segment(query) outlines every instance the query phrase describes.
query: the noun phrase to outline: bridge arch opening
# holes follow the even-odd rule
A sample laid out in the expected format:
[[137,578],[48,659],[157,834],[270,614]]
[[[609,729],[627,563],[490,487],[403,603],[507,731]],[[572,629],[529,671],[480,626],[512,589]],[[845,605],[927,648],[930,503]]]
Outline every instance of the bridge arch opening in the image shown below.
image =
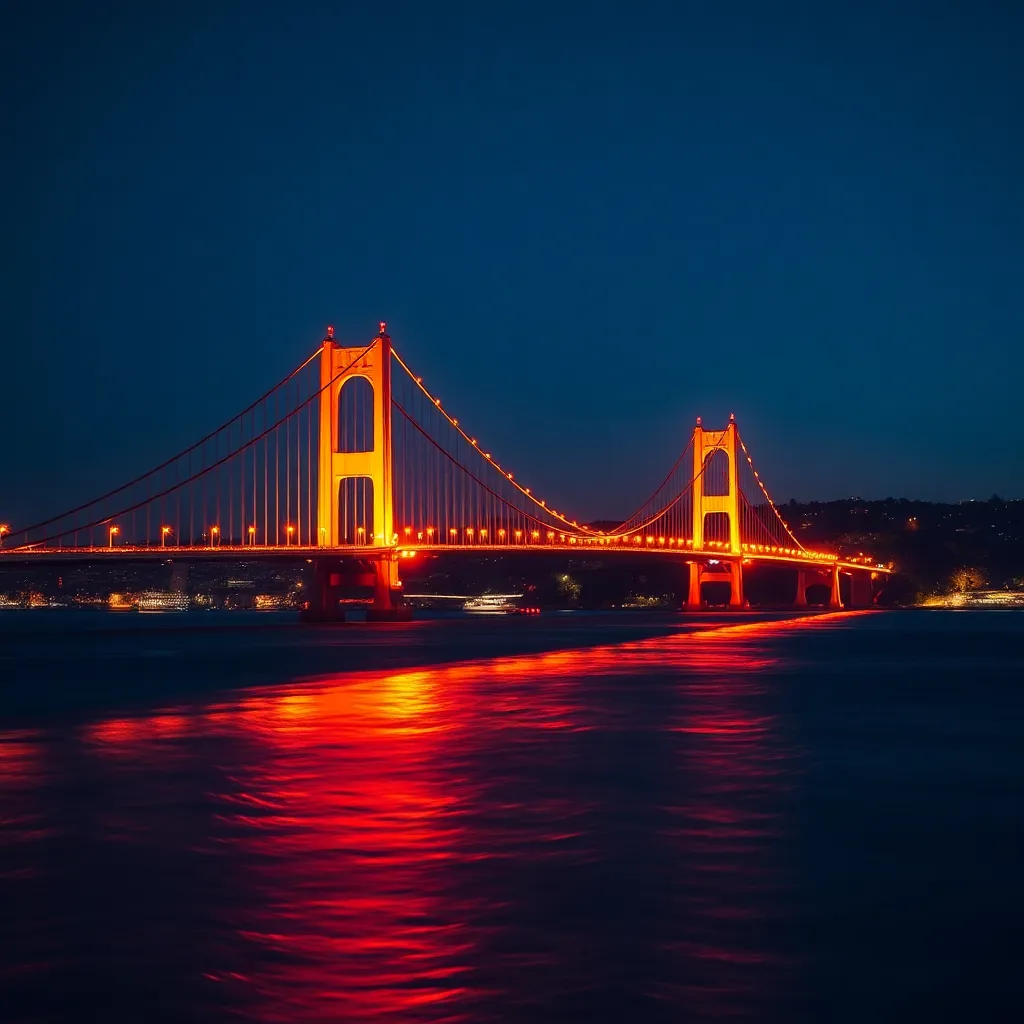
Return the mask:
[[343,382],[338,394],[336,453],[359,453],[374,451],[374,405],[375,397],[373,385],[367,377],[356,375],[350,377]]
[[372,478],[360,476],[343,478],[339,483],[338,506],[338,544],[343,545],[372,545],[374,536],[374,495]]
[[707,496],[729,496],[730,492],[729,485],[729,454],[724,448],[716,448],[705,457],[701,485],[703,493]]
[[728,512],[715,511],[704,514],[703,532],[705,544],[709,542],[722,542],[728,544],[730,540],[730,517]]

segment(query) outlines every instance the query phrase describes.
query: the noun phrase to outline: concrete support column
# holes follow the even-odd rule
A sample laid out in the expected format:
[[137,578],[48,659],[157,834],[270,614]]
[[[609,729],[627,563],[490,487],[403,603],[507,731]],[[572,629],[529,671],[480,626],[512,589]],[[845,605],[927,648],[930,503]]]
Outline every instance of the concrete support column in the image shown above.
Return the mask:
[[304,622],[345,622],[345,614],[338,604],[340,594],[342,575],[339,560],[332,558],[316,558],[314,562],[312,579],[309,583],[307,603],[300,615]]
[[401,594],[401,586],[396,558],[393,551],[374,561],[374,594],[373,605],[367,612],[367,621],[407,621],[412,618],[411,609],[404,601]]
[[832,609],[840,609],[843,607],[841,597],[838,565],[832,568],[831,579],[831,586],[828,607]]
[[797,577],[796,592],[794,604],[796,608],[807,608],[807,603],[806,591],[807,589],[807,580],[805,570],[799,569],[797,572]]
[[374,561],[375,577],[373,607],[376,609],[390,611],[396,603],[394,592],[400,587],[396,563],[391,558],[385,557]]
[[745,607],[745,600],[743,591],[742,566],[742,562],[738,560],[731,563],[730,568],[730,599],[729,604],[730,608],[741,608]]
[[700,584],[701,582],[700,567],[695,561],[688,564],[689,574],[688,596],[686,606],[688,610],[699,610],[702,604]]

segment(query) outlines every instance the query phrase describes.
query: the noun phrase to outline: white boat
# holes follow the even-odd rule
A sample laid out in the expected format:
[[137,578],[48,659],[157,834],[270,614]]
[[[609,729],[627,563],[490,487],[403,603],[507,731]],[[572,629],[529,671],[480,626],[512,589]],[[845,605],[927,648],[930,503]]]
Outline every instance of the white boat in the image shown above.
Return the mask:
[[483,614],[504,614],[514,610],[515,606],[507,596],[501,595],[483,595],[481,596],[467,599],[463,605],[463,610],[470,613]]
[[140,612],[155,612],[186,611],[189,606],[189,599],[187,594],[179,592],[148,591],[139,595],[138,602],[138,608]]

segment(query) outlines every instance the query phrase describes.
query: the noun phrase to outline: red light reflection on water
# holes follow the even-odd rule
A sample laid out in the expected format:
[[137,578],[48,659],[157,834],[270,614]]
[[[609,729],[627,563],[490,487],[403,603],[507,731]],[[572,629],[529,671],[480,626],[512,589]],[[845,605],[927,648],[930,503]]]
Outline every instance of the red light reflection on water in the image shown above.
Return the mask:
[[[189,844],[223,872],[220,884],[203,890],[218,937],[201,950],[207,984],[246,1016],[263,1021],[373,1019],[533,1019],[560,997],[602,986],[602,937],[589,934],[590,922],[544,918],[545,890],[533,878],[569,878],[602,863],[609,841],[605,782],[592,782],[594,759],[608,738],[624,733],[665,737],[675,758],[659,771],[659,793],[635,796],[660,822],[648,842],[666,844],[677,867],[655,911],[663,916],[655,937],[638,933],[636,943],[658,943],[671,954],[667,975],[658,956],[638,958],[649,975],[636,980],[643,992],[675,1004],[690,1019],[738,1014],[775,985],[786,965],[766,952],[749,930],[785,900],[784,872],[775,859],[786,829],[782,809],[792,778],[792,756],[772,715],[764,710],[762,672],[782,665],[774,639],[790,631],[837,624],[838,615],[815,615],[796,620],[730,625],[629,643],[388,672],[360,672],[243,692],[230,699],[141,718],[109,720],[80,730],[85,750],[108,764],[107,780],[144,765],[158,811],[136,802],[102,819],[112,828],[146,833],[150,843]],[[204,833],[192,838],[166,823],[156,791],[174,785],[175,806],[191,806],[199,796],[160,776],[199,759],[204,817],[192,823]],[[643,718],[645,704],[631,702],[625,675],[665,697],[668,720]]]
[[[488,784],[475,766],[484,746],[493,748],[500,733],[510,747],[534,732],[582,728],[578,706],[569,697],[569,660],[554,655],[545,662],[553,671],[543,701],[504,685],[532,667],[529,660],[514,658],[487,661],[490,687],[483,694],[479,664],[385,673],[361,673],[290,687],[275,695],[247,694],[226,720],[222,708],[213,709],[209,726],[234,732],[260,748],[234,780],[239,784],[223,811],[228,829],[226,843],[248,867],[245,879],[253,894],[239,913],[236,928],[247,949],[244,960],[259,966],[247,973],[252,1016],[268,1021],[388,1018],[471,1019],[487,993],[474,976],[488,932],[473,896],[461,890],[460,874],[476,846],[478,856],[500,855],[493,835],[485,841],[467,834],[466,814],[488,800]],[[567,796],[554,795],[497,811],[497,819],[513,819],[521,847],[556,839],[553,823],[564,838],[580,813]]]
[[185,715],[163,713],[142,718],[111,719],[93,724],[86,729],[86,735],[99,751],[106,754],[131,754],[136,751],[140,743],[150,743],[176,739],[189,728],[189,720]]
[[871,610],[853,610],[820,613],[795,618],[731,624],[695,631],[689,636],[701,639],[736,639],[746,637],[753,637],[765,639],[779,637],[791,632],[804,632],[815,629],[832,628],[859,617],[876,614]]
[[34,791],[45,782],[49,772],[43,745],[38,734],[28,730],[0,731],[0,880],[24,878],[37,873],[37,866],[32,862],[14,863],[9,862],[17,846],[46,839],[53,832],[32,796]]
[[[683,690],[676,721],[670,726],[680,738],[678,750],[684,798],[674,807],[667,837],[677,853],[677,872],[669,895],[681,928],[668,944],[673,966],[669,977],[656,990],[659,996],[685,1008],[689,1020],[760,1019],[768,1007],[794,1006],[802,999],[792,982],[800,963],[778,938],[788,928],[796,882],[786,856],[786,811],[796,787],[797,755],[777,717],[766,710],[769,679],[742,669],[749,649],[794,632],[834,627],[866,612],[838,612],[772,622],[739,623],[694,632],[689,641],[711,648],[725,648],[736,671],[691,679]],[[773,667],[782,668],[786,663],[776,659]]]
[[[746,915],[744,896],[759,866],[738,862],[735,844],[756,844],[778,825],[744,809],[751,787],[771,787],[781,775],[780,767],[758,762],[771,721],[745,715],[742,680],[778,662],[758,641],[822,620],[819,615],[794,622],[744,624],[612,646],[501,658],[397,673],[360,673],[293,686],[278,694],[247,696],[231,715],[230,725],[257,739],[264,748],[237,796],[236,825],[245,825],[235,840],[248,863],[259,909],[238,930],[261,953],[250,983],[258,996],[252,1013],[264,1020],[426,1016],[448,1019],[480,1019],[488,993],[499,1002],[516,999],[511,986],[492,987],[480,977],[479,965],[495,942],[492,916],[457,884],[462,866],[476,858],[593,860],[597,841],[589,829],[594,809],[569,792],[506,805],[496,815],[501,821],[482,830],[479,809],[493,806],[505,780],[490,784],[478,778],[480,760],[523,748],[537,758],[536,730],[578,732],[605,727],[616,717],[589,707],[588,691],[601,678],[657,671],[685,675],[690,692],[681,731],[718,737],[717,746],[702,748],[690,800],[674,810],[688,823],[669,839],[682,842],[705,895],[696,897],[697,910],[723,922]],[[537,954],[530,972],[537,997],[565,986],[594,984],[570,948]],[[709,959],[756,964],[761,955],[738,947],[679,941],[669,945],[690,962],[683,974],[700,974]],[[703,1012],[734,1003],[727,993],[685,986],[675,994]],[[215,708],[210,724],[229,724]],[[687,897],[685,911],[693,920],[693,900]]]

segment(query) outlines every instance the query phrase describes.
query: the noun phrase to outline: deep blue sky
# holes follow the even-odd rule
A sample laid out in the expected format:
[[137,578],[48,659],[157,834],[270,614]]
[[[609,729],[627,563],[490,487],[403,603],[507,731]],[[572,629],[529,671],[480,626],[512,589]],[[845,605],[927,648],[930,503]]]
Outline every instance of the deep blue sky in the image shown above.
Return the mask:
[[776,499],[903,496],[946,499],[1024,495],[1024,145],[1024,33],[1013,3],[628,3],[102,4],[95,5],[18,3],[7,9],[0,45],[3,129],[0,330],[2,362],[0,521],[22,521],[136,473],[225,419],[313,350],[329,321],[348,339],[367,340],[384,317],[399,348],[456,415],[523,479],[576,516],[626,514],[674,459],[698,413],[711,425],[734,412]]

